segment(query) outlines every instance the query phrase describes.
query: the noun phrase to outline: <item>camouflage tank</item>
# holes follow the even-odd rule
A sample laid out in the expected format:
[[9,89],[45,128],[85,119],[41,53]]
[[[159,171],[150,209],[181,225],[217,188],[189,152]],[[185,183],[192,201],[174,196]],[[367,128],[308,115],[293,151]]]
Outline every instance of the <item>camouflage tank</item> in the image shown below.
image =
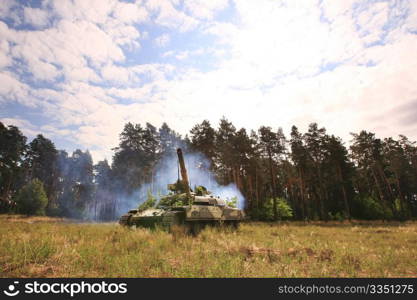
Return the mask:
[[156,207],[137,209],[131,210],[120,218],[119,223],[126,226],[135,226],[152,228],[158,226],[171,230],[175,226],[180,226],[190,233],[195,235],[207,225],[226,225],[236,229],[245,216],[242,210],[228,206],[226,201],[212,195],[205,187],[201,186],[196,187],[194,191],[190,190],[187,172],[184,161],[183,155],[181,149],[177,149],[177,153],[178,157],[182,180],[178,180],[175,184],[169,184],[168,187],[171,193],[161,198]]

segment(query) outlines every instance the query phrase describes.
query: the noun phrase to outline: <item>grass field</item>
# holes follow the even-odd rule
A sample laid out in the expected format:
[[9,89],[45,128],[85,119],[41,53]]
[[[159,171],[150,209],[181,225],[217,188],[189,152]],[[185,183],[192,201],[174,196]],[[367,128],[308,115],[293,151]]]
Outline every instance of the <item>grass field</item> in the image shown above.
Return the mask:
[[399,223],[302,223],[269,224],[265,223],[244,223],[237,232],[212,228],[205,229],[198,237],[185,236],[179,231],[171,235],[160,230],[134,229],[123,228],[115,223],[77,223],[61,219],[0,215],[0,277],[7,277],[417,277],[417,222]]

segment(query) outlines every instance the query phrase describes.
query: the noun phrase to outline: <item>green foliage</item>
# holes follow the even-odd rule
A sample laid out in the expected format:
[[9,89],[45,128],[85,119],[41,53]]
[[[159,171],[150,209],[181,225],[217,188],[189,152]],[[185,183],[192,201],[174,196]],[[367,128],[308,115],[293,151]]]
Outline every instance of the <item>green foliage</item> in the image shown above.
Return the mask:
[[277,205],[277,213],[279,218],[286,219],[293,217],[293,211],[292,209],[286,200],[282,198],[278,198]]
[[343,221],[344,221],[346,217],[343,213],[339,212],[334,213],[330,212],[328,214],[329,220],[338,221],[342,222]]
[[45,209],[48,203],[48,199],[45,192],[43,185],[41,181],[37,179],[33,179],[33,180],[24,186],[22,188],[19,192],[16,198],[17,205],[19,213],[30,215],[45,215]]
[[183,181],[178,179],[174,184],[168,184],[168,190],[175,193],[186,193],[187,187],[183,182]]
[[138,211],[143,211],[147,209],[152,208],[154,207],[157,201],[156,197],[153,196],[151,192],[152,191],[148,191],[147,196],[147,200],[146,200],[138,207]]
[[29,145],[26,155],[26,162],[30,170],[31,178],[37,178],[42,181],[46,194],[50,203],[49,204],[55,203],[57,193],[59,172],[57,163],[58,153],[57,149],[52,141],[39,134]]
[[398,198],[396,198],[394,202],[394,208],[395,212],[399,214],[400,212],[401,214],[401,200]]
[[[255,213],[254,217],[260,220],[273,221],[274,219],[273,202],[273,198],[269,198],[264,204],[263,207],[258,210],[255,211]],[[277,198],[277,213],[278,219],[282,220],[283,219],[289,219],[293,217],[293,211],[292,209],[286,200],[282,198]]]
[[402,203],[401,199],[397,198],[396,198],[393,204],[393,213],[396,218],[400,220],[405,220],[410,218],[410,211],[408,207],[403,203]]
[[23,176],[22,160],[26,149],[26,139],[18,128],[14,126],[5,126],[0,121],[0,212],[6,212],[15,208],[11,200],[19,186],[19,182]]
[[227,206],[234,208],[237,208],[237,204],[238,198],[236,196],[232,197],[229,201],[229,199],[226,199],[226,202]]
[[207,189],[203,186],[199,185],[201,186],[195,186],[194,190],[197,196],[203,196],[208,194],[208,193]]
[[372,220],[383,219],[393,219],[393,214],[392,210],[388,208],[384,208],[382,204],[375,199],[374,197],[370,196],[364,196],[362,197],[358,196],[354,198],[358,209],[358,217],[362,219]]
[[162,197],[161,198],[158,204],[159,209],[160,208],[167,207],[174,207],[187,205],[188,203],[187,195],[184,193],[182,194],[172,194]]

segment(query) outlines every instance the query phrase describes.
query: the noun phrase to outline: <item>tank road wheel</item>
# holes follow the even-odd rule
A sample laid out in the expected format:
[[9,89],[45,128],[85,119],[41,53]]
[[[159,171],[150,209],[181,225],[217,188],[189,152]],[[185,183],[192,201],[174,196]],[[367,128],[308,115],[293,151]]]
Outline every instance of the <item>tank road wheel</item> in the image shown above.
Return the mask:
[[220,228],[224,227],[227,223],[227,222],[223,220],[218,220],[220,221],[213,221],[212,226],[218,228]]
[[194,235],[192,236],[197,236],[201,231],[204,227],[204,225],[199,223],[198,221],[192,221],[190,222],[186,222],[186,225],[188,229],[189,234]]
[[184,225],[184,229],[186,234],[190,235],[193,234],[193,223],[191,222],[185,222]]
[[197,222],[193,222],[192,227],[192,234],[193,236],[197,236],[201,231],[202,230],[201,225],[201,224]]
[[231,222],[231,226],[233,230],[238,230],[239,226],[239,221],[236,220]]
[[230,220],[225,222],[226,228],[227,228],[234,231],[238,229],[239,225],[239,221],[235,220]]
[[179,225],[175,224],[176,225],[171,225],[169,228],[169,233],[173,236],[174,240],[176,240],[189,234],[189,229],[187,226],[183,225]]

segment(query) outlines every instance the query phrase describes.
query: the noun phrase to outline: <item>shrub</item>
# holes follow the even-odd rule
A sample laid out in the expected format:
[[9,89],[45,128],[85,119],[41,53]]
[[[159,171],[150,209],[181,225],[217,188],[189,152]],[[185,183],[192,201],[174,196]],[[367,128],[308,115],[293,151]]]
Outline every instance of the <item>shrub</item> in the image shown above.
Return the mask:
[[147,200],[146,200],[141,204],[139,205],[138,209],[139,211],[143,211],[147,209],[152,208],[154,207],[157,201],[156,196],[155,198],[151,192],[152,191],[148,191],[147,196]]
[[[273,202],[273,198],[268,198],[265,202],[262,207],[255,211],[254,215],[252,216],[256,219],[262,220],[273,221],[274,219]],[[277,215],[279,220],[286,219],[293,217],[293,211],[291,207],[285,199],[281,198],[277,198]]]
[[236,196],[232,197],[229,201],[229,199],[226,199],[226,202],[227,206],[234,208],[237,208],[237,204],[238,198]]
[[45,192],[43,185],[41,181],[37,179],[33,179],[33,180],[22,187],[18,194],[16,198],[17,208],[19,213],[30,215],[45,215],[45,209],[48,203],[48,199]]
[[355,199],[355,203],[358,209],[358,217],[364,219],[372,220],[381,219],[393,219],[393,214],[392,210],[387,207],[385,209],[382,204],[372,196],[356,196]]

